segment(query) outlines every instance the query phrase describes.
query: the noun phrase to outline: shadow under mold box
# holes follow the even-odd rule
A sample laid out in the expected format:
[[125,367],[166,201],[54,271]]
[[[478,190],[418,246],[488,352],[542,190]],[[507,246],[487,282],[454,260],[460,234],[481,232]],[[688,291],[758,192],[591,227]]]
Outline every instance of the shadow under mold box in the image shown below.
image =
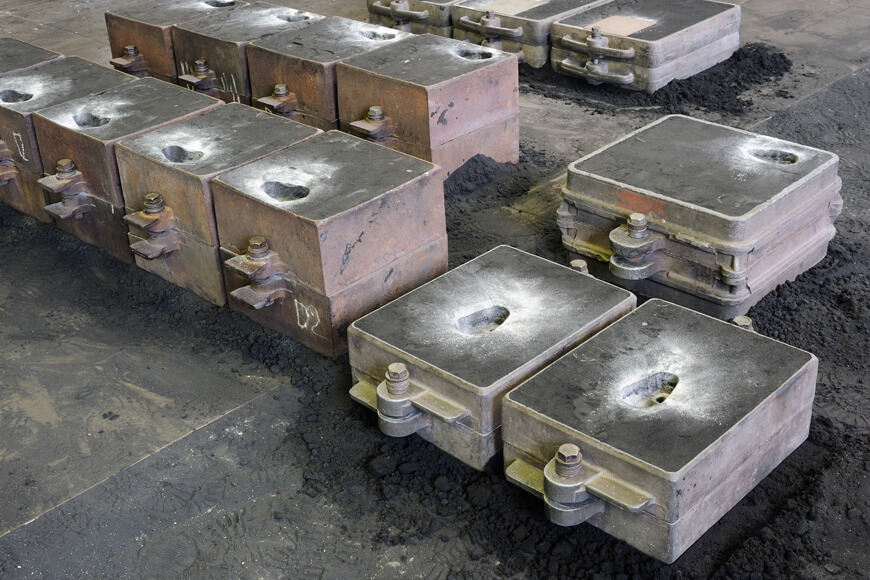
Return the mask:
[[358,317],[446,271],[447,249],[442,176],[437,166],[332,130],[216,178],[211,185],[229,305],[259,323],[287,335],[323,354],[334,357],[346,351],[345,328]]
[[281,34],[253,42],[247,46],[248,63],[251,85],[252,102],[254,106],[324,130],[339,129],[339,118],[337,100],[336,66],[341,60],[376,49],[410,36],[408,33],[343,18],[333,17],[318,21],[300,30]]
[[842,210],[841,181],[837,174],[838,157],[833,153],[688,117],[667,116],[571,164],[557,219],[568,254],[588,257],[590,271],[639,294],[666,299],[727,320],[742,315],[779,284],[793,279],[822,259],[835,232],[833,222]]
[[125,220],[130,227],[129,240],[137,265],[220,306],[227,302],[218,250],[218,241],[210,182],[217,176],[319,134],[316,129],[238,104],[230,104],[201,115],[120,143],[115,147],[126,212]]
[[637,301],[631,293],[590,276],[508,246],[499,246],[354,322],[347,332],[354,383],[350,396],[378,414],[379,427],[387,435],[395,437],[416,434],[474,468],[482,470],[501,449],[502,399],[505,394],[572,348],[631,311]]
[[[174,26],[206,18],[245,6],[247,2],[228,0],[153,0],[125,7],[111,8],[104,12],[112,58],[111,64],[121,71],[140,76],[151,76],[167,82],[176,82],[177,73],[172,32]],[[125,54],[127,46],[135,46],[136,55]]]
[[[133,77],[76,57],[58,59],[0,77],[0,160],[3,164],[6,184],[0,184],[0,200],[22,212],[44,222],[50,222],[51,218],[45,211],[45,194],[37,183],[44,170],[43,163],[34,126],[34,112],[134,81]],[[49,161],[49,170],[55,166]]]
[[[39,183],[48,193],[50,203],[45,210],[60,228],[93,245],[100,246],[117,258],[129,263],[133,261],[127,238],[127,224],[123,221],[124,205],[115,153],[115,143],[209,111],[224,104],[219,101],[152,78],[145,78],[87,97],[42,110],[34,115],[34,123],[42,157],[48,167],[56,167],[57,173],[45,176]],[[71,161],[71,167],[62,167],[61,161]]]
[[508,480],[544,500],[545,515],[554,523],[566,527],[586,522],[666,563],[672,563],[808,437],[819,360],[811,354],[728,323],[655,298],[600,332],[508,394],[503,403],[504,466]]
[[338,102],[341,130],[439,165],[449,175],[479,152],[501,163],[517,163],[519,156],[518,64],[515,57],[507,53],[433,35],[421,35],[404,39],[367,53],[346,59],[337,65]]
[[[265,3],[255,3],[234,10],[221,13],[208,18],[177,25],[172,29],[179,85],[214,96],[226,102],[238,102],[251,105],[251,93],[246,48],[250,42],[263,39],[279,33],[301,29],[325,17],[319,15]],[[206,61],[201,69],[197,65],[197,61]]]

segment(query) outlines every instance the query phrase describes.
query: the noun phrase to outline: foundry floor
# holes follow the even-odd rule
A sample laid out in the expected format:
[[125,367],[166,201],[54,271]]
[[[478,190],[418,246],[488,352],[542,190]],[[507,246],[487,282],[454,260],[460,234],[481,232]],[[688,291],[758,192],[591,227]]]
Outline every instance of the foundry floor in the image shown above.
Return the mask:
[[[846,207],[827,258],[816,268],[769,296],[750,312],[761,332],[814,352],[822,360],[810,439],[671,567],[663,566],[590,527],[557,529],[542,518],[540,504],[505,483],[499,473],[476,473],[415,438],[397,442],[381,436],[372,417],[350,401],[347,356],[331,361],[133,267],[124,266],[52,228],[0,208],[0,577],[69,577],[398,578],[592,576],[853,576],[870,571],[870,400],[865,389],[870,309],[868,285],[870,204],[870,2],[866,0],[746,0],[743,7],[742,42],[769,43],[794,63],[782,78],[748,87],[740,96],[754,101],[745,112],[694,106],[691,96],[681,102],[688,114],[838,152]],[[562,261],[554,222],[559,176],[567,163],[661,116],[667,108],[639,100],[637,106],[607,104],[608,92],[576,84],[577,99],[559,90],[529,90],[545,73],[521,72],[521,165],[516,168],[492,168],[498,181],[476,176],[481,192],[463,191],[447,199],[452,267],[502,242]],[[103,18],[106,9],[143,0],[0,0],[0,33],[105,64],[110,58]],[[324,14],[366,19],[365,0],[272,0],[277,3]]]

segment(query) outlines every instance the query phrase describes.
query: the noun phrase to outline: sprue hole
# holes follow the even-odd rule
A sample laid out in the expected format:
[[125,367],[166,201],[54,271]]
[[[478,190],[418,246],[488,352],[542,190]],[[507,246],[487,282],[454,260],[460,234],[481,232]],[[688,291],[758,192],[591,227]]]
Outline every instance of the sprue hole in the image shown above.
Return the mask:
[[749,154],[762,161],[771,163],[787,165],[798,163],[798,156],[793,153],[787,151],[774,149],[754,149],[749,151]]
[[303,186],[272,181],[263,184],[262,189],[268,196],[277,201],[283,202],[296,200],[304,198],[309,194],[310,190]]
[[383,41],[392,40],[396,38],[396,34],[380,32],[375,30],[364,30],[360,32],[362,36],[371,40],[379,41]]
[[635,407],[645,408],[663,404],[673,392],[677,385],[679,380],[675,374],[666,372],[658,372],[628,385],[622,389],[621,394],[623,401]]
[[223,7],[230,7],[235,5],[235,0],[203,0],[203,4],[204,3],[212,7],[220,8]]
[[469,60],[484,60],[492,58],[493,53],[483,50],[479,50],[459,49],[456,54],[462,58]]
[[10,89],[0,91],[0,101],[7,103],[15,103],[24,102],[32,99],[33,95],[28,93],[22,93],[18,91]]
[[83,112],[73,116],[74,122],[80,127],[94,128],[104,126],[110,122],[109,118],[97,116],[89,112]]
[[283,14],[276,17],[279,19],[290,23],[304,21],[311,19],[309,16],[301,14]]
[[478,335],[488,333],[493,331],[500,327],[508,318],[510,314],[509,309],[496,305],[475,312],[460,318],[456,322],[456,328],[461,332],[468,335]]
[[181,163],[195,161],[203,157],[204,153],[202,151],[188,150],[183,147],[174,145],[164,147],[161,151],[165,158],[171,162],[176,163]]

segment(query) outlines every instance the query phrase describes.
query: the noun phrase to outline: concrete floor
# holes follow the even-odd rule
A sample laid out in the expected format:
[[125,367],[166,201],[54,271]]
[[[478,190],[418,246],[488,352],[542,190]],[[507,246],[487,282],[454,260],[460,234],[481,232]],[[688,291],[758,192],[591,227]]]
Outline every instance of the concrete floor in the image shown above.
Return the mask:
[[[220,348],[219,336],[187,337],[181,319],[176,330],[158,315],[151,333],[148,300],[122,287],[132,276],[122,268],[104,265],[92,256],[78,274],[96,279],[70,279],[53,311],[8,297],[53,295],[59,279],[50,274],[77,250],[62,240],[48,244],[37,235],[35,254],[44,266],[34,270],[27,262],[5,261],[0,287],[0,338],[7,346],[0,355],[0,386],[0,410],[0,543],[5,542],[0,559],[1,575],[86,576],[88,567],[78,560],[68,571],[62,563],[46,563],[9,547],[10,538],[41,536],[46,549],[57,526],[92,526],[106,511],[93,510],[85,522],[68,518],[72,499],[109,510],[132,499],[105,494],[130,479],[168,481],[187,459],[183,449],[211,441],[217,431],[239,438],[279,439],[289,427],[286,417],[300,409],[290,377],[282,377],[283,366],[265,367],[243,352]],[[743,0],[742,42],[768,42],[786,53],[796,65],[783,81],[792,95],[786,99],[765,88],[751,94],[756,105],[749,114],[733,119],[700,110],[697,116],[751,129],[820,95],[832,84],[867,66],[870,55],[870,7],[865,0]],[[104,10],[142,0],[0,0],[0,32],[64,53],[106,64],[110,57],[103,19]],[[521,98],[521,140],[526,148],[549,151],[555,158],[569,160],[577,158],[659,116],[654,108],[631,115],[587,115],[569,103],[526,93]],[[120,300],[143,313],[141,330],[112,324],[118,313],[83,299],[91,283],[116,285]],[[272,0],[276,3],[327,15],[366,19],[364,0]],[[300,547],[330,545],[350,572],[361,538],[347,537],[330,522],[322,522],[327,543],[297,537]],[[155,498],[165,516],[157,527],[171,528],[182,506],[232,503],[234,496],[225,491],[221,497],[181,497],[184,493]],[[148,561],[188,557],[184,544],[145,547],[146,556],[131,575],[149,576]],[[64,548],[100,560],[99,533]],[[522,199],[506,209],[525,214],[527,219],[552,220],[552,213],[529,206]],[[128,563],[112,560],[100,568],[102,576],[127,575]],[[184,466],[203,477],[220,477],[205,457],[201,466]],[[33,236],[23,229],[2,234],[6,247],[14,247],[18,236]],[[244,562],[229,560],[229,576],[248,576]],[[223,323],[253,333],[248,322],[226,314]],[[124,522],[109,519],[106,534],[123,536]],[[165,344],[180,345],[190,338],[199,351],[166,349]],[[214,316],[205,305],[199,310],[194,297],[184,296],[192,311]],[[224,533],[239,533],[239,523],[230,515]],[[311,570],[327,570],[328,554],[312,564]],[[292,361],[303,347],[288,346],[284,357]],[[334,381],[344,389],[343,366],[338,365]],[[215,442],[212,457],[228,451]],[[407,563],[408,576],[424,575]],[[310,513],[323,507],[310,497]],[[258,485],[246,479],[240,487]],[[363,576],[379,575],[367,568]],[[372,514],[355,514],[363,521]],[[70,434],[59,441],[55,433]],[[257,458],[235,458],[246,463]]]

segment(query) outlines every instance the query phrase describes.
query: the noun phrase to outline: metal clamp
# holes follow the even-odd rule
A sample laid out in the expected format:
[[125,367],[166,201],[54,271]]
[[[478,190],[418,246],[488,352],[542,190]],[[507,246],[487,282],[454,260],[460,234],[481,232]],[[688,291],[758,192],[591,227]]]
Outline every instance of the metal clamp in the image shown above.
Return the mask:
[[229,269],[243,276],[249,280],[250,284],[232,291],[229,296],[257,310],[272,305],[275,301],[283,299],[291,293],[288,282],[283,276],[283,270],[278,254],[271,250],[266,239],[260,235],[250,238],[246,253],[227,260],[225,264]]
[[418,11],[412,11],[407,0],[393,0],[388,7],[384,5],[379,0],[377,0],[371,5],[371,10],[378,15],[390,17],[396,20],[406,20],[418,22],[425,22],[429,19],[429,14],[428,10]]
[[583,66],[574,64],[567,59],[562,61],[560,64],[561,71],[567,74],[581,78],[594,85],[601,84],[605,82],[621,85],[628,85],[634,82],[634,75],[630,71],[623,74],[609,72],[607,61],[596,57],[587,61]]
[[501,27],[501,21],[499,16],[493,11],[487,11],[479,22],[475,22],[467,16],[462,16],[458,22],[460,27],[477,33],[487,38],[509,38],[514,39],[523,37],[523,31],[522,27],[511,28]]
[[665,240],[664,236],[647,230],[647,219],[643,214],[633,213],[628,216],[627,223],[612,230],[609,234],[610,246],[613,253],[609,261],[609,270],[614,276],[629,280],[639,280],[647,278],[665,269],[660,254],[656,251],[663,247]]
[[215,71],[210,69],[206,60],[200,59],[194,62],[192,74],[181,75],[177,78],[187,88],[213,96],[217,93],[218,86]]
[[432,393],[425,387],[416,383],[411,383],[409,371],[404,363],[397,362],[389,365],[386,373],[385,380],[376,386],[365,381],[358,381],[350,391],[351,397],[358,402],[378,413],[379,427],[384,434],[394,437],[408,436],[431,426],[434,419],[451,425],[471,415],[468,410]]
[[44,206],[46,213],[59,220],[76,219],[81,219],[92,210],[93,206],[90,200],[91,196],[86,183],[81,172],[76,169],[74,163],[68,159],[62,159],[57,163],[55,175],[51,175],[41,178],[37,182],[42,189],[50,193],[61,195],[61,201]]
[[135,45],[125,46],[121,57],[112,58],[110,62],[116,70],[141,78],[150,76],[149,69],[149,64],[139,52]]
[[125,222],[146,232],[148,238],[129,245],[134,254],[146,260],[153,260],[159,258],[163,258],[180,249],[181,241],[176,228],[177,220],[172,209],[166,205],[163,196],[158,193],[150,193],[145,196],[144,205],[144,210],[123,216]]
[[605,471],[583,461],[582,454],[579,447],[571,442],[559,446],[554,456],[541,470],[518,458],[505,469],[507,480],[544,499],[546,517],[555,524],[563,526],[577,525],[604,511],[607,503],[631,512],[638,512],[653,504],[653,498],[650,494],[629,485]]
[[392,140],[394,136],[394,130],[392,124],[391,119],[385,115],[382,107],[376,105],[369,108],[365,119],[349,123],[349,133],[354,136],[383,144],[388,141]]
[[295,93],[290,92],[286,84],[276,84],[273,89],[273,93],[270,96],[257,98],[255,101],[261,105],[267,110],[283,116],[289,116],[296,111],[298,105],[298,101]]
[[635,54],[634,48],[622,49],[618,49],[609,47],[609,39],[602,35],[599,27],[593,27],[591,33],[586,37],[585,42],[574,39],[570,34],[561,38],[560,43],[566,49],[590,55],[618,59],[630,59],[634,58]]

